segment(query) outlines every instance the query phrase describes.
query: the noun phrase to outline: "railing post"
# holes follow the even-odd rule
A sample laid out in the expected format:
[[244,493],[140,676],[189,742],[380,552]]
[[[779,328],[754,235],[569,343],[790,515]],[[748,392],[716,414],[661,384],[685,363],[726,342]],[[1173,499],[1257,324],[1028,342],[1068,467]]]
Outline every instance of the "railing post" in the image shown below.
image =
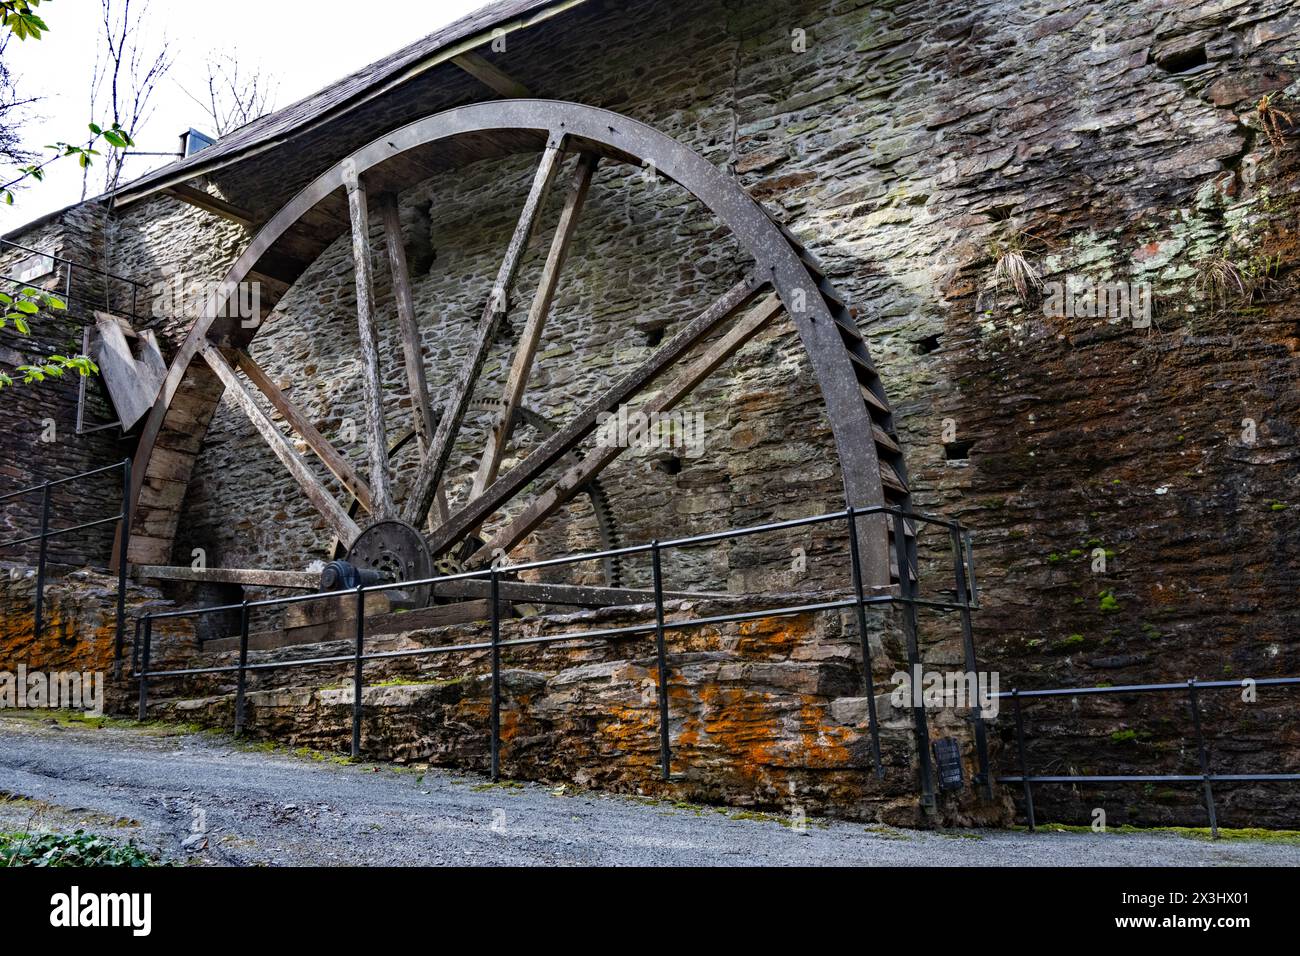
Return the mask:
[[875,698],[873,668],[865,610],[865,594],[862,576],[860,551],[855,506],[849,506],[847,513],[851,564],[856,601],[855,606],[857,627],[860,640],[863,671],[866,692],[873,761],[877,777],[883,780],[884,772],[881,754],[878,719]]
[[43,485],[42,504],[36,587],[36,604],[34,618],[34,638],[39,641],[44,628],[44,593],[47,558],[47,539],[51,499],[51,485],[48,481]]
[[358,584],[356,591],[356,611],[354,670],[353,678],[354,684],[354,693],[352,725],[351,757],[355,759],[360,757],[361,728],[363,710],[362,695],[363,688],[362,679],[365,620],[365,606],[364,585]]
[[490,767],[491,781],[495,783],[499,778],[500,722],[500,626],[499,599],[499,579],[497,567],[493,566],[490,573],[491,666],[490,713]]
[[137,616],[135,619],[132,650],[131,667],[132,672],[138,671],[141,645],[141,637],[143,618]]
[[1035,831],[1036,825],[1032,791],[1027,765],[1022,707],[1018,689],[1013,688],[1011,692],[1014,708],[1020,769],[1026,806],[1028,826],[1030,832]]
[[138,672],[139,680],[138,721],[146,721],[148,689],[148,676],[150,664],[152,635],[152,615],[146,615],[144,619],[143,632],[143,647],[140,658],[141,665]]
[[114,654],[115,668],[122,658],[125,623],[125,603],[127,556],[131,523],[131,458],[123,460],[123,484],[122,507],[119,532],[118,567],[115,648]]
[[931,763],[928,722],[923,699],[916,684],[921,675],[921,665],[917,631],[917,616],[905,524],[903,514],[895,512],[894,517],[895,547],[900,593],[902,598],[906,646],[911,687],[914,731],[918,753],[918,768],[923,809],[932,810],[936,804]]
[[241,607],[240,618],[240,634],[235,712],[235,721],[234,734],[237,738],[242,735],[245,722],[246,673],[249,635],[249,600],[244,600]]
[[656,619],[656,647],[658,678],[658,698],[660,741],[661,775],[663,781],[669,781],[671,760],[666,653],[664,627],[664,610],[660,547],[656,538],[651,544],[652,572]]
[[1219,839],[1216,810],[1209,770],[1208,754],[1203,733],[1196,683],[1194,678],[1187,681],[1194,727],[1197,739],[1199,758],[1207,810],[1213,839]]
[[[967,567],[964,554],[962,532],[957,524],[950,527],[950,537],[953,553],[956,594],[960,605],[964,660],[968,675],[968,688],[973,680],[978,697],[979,689],[979,675],[973,635],[970,596],[967,581]],[[972,702],[971,712],[979,771],[976,782],[982,786],[986,799],[991,800],[993,795],[990,769],[986,726],[984,722],[982,698]]]

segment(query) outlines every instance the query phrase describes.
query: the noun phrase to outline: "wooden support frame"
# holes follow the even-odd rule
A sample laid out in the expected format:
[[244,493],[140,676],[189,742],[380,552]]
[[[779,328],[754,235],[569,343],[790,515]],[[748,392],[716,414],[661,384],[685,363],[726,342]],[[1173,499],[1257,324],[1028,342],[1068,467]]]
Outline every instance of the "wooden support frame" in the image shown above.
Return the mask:
[[202,357],[235,400],[276,456],[285,466],[303,490],[309,500],[345,545],[350,547],[360,533],[360,529],[322,484],[314,476],[303,459],[260,407],[233,367],[213,344],[207,343],[201,350]]
[[472,485],[471,497],[477,497],[497,477],[499,466],[509,440],[517,409],[521,404],[570,245],[599,160],[597,156],[587,153],[579,157],[573,183],[566,198],[539,281],[537,289],[506,380],[500,416],[490,434]]
[[[375,200],[382,223],[409,393],[412,401],[417,443],[421,455],[426,455],[436,429],[437,422],[433,413],[420,334],[415,316],[409,272],[401,228],[397,197],[391,193],[384,193]],[[448,506],[443,488],[440,484],[435,497],[439,519],[445,521],[448,515]]]
[[713,330],[754,300],[765,285],[765,281],[751,275],[732,287],[643,363],[586,406],[559,431],[531,453],[518,465],[457,512],[429,537],[431,553],[438,555],[475,528],[545,470],[570,451],[596,428],[600,413],[610,411],[629,400],[684,356]]
[[372,515],[381,519],[395,515],[389,471],[388,445],[385,426],[373,289],[373,267],[369,236],[369,213],[366,189],[353,167],[344,177],[351,221],[362,381],[366,420],[369,458],[369,478]]
[[452,385],[451,398],[446,404],[429,452],[422,462],[402,516],[413,525],[420,526],[427,516],[442,478],[450,453],[497,329],[507,308],[509,294],[537,219],[563,157],[563,136],[552,138],[544,150],[527,197],[481,317],[473,351]]
[[505,98],[530,98],[534,95],[528,88],[479,54],[472,52],[466,52],[452,58],[450,62],[485,85]]
[[[587,454],[580,462],[566,471],[544,492],[532,501],[471,558],[471,564],[487,560],[500,549],[507,552],[518,544],[625,451],[626,447],[615,444],[603,444]],[[714,371],[765,327],[783,308],[777,295],[770,295],[737,323],[734,328],[709,348],[639,410],[647,414],[670,411]]]
[[280,414],[293,431],[301,437],[326,467],[367,512],[373,511],[370,488],[356,472],[349,461],[319,432],[306,416],[288,398],[267,374],[245,350],[234,350],[233,355],[235,364]]

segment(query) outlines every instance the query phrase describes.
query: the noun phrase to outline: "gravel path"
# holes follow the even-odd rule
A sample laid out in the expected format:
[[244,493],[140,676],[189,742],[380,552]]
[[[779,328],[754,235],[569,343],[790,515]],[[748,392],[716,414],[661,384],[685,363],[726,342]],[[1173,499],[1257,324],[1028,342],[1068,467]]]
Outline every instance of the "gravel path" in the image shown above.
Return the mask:
[[815,819],[799,833],[772,816],[723,809],[669,804],[531,784],[489,785],[482,776],[364,764],[354,765],[247,747],[221,736],[167,732],[155,728],[70,726],[41,715],[0,716],[0,789],[12,797],[0,804],[0,830],[42,825],[56,830],[77,826],[143,843],[171,857],[218,865],[330,865],[334,864],[681,865],[1300,865],[1299,846],[1251,841],[1210,842],[1166,834],[1096,834],[977,831],[922,832]]

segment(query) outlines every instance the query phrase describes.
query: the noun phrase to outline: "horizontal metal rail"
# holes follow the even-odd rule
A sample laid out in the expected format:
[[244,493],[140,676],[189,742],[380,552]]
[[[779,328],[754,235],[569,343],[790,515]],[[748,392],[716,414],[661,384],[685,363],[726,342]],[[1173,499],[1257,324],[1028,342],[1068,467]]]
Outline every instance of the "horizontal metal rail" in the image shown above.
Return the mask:
[[[1208,748],[1203,730],[1198,692],[1202,690],[1239,690],[1249,687],[1283,687],[1300,685],[1300,676],[1202,681],[1191,679],[1185,682],[1038,689],[1025,691],[1016,689],[994,695],[1013,702],[1019,770],[1019,775],[1001,775],[996,778],[998,783],[1022,786],[1028,827],[1032,832],[1037,827],[1032,784],[1175,783],[1198,783],[1202,785],[1212,836],[1217,839],[1219,832],[1212,784],[1227,782],[1300,782],[1300,773],[1264,773],[1224,774],[1211,772]],[[1107,695],[1165,694],[1187,692],[1201,774],[1107,774],[1033,775],[1028,770],[1022,700]]]
[[[137,643],[144,642],[134,674],[139,681],[138,718],[146,719],[150,680],[228,673],[237,673],[235,731],[243,731],[247,674],[254,672],[331,665],[354,665],[352,755],[360,756],[362,708],[362,666],[368,662],[458,653],[490,652],[492,669],[490,748],[493,780],[499,773],[500,654],[502,649],[654,635],[656,640],[661,774],[669,780],[670,751],[665,633],[730,623],[856,608],[873,754],[877,774],[883,776],[865,607],[873,605],[902,604],[914,618],[916,607],[960,612],[969,638],[969,614],[977,606],[971,538],[957,521],[878,506],[661,541],[420,579],[207,607],[149,613],[141,617]],[[502,575],[637,554],[651,554],[655,599],[640,606],[654,606],[655,622],[506,640],[500,638],[500,603],[490,599],[491,640],[389,651],[365,651],[365,597],[372,593],[488,577],[492,595],[498,595]],[[855,597],[716,614],[690,619],[666,620],[660,557],[665,551],[834,522],[846,522]],[[936,525],[947,530],[954,564],[954,601],[917,597],[906,561],[900,563],[900,588],[867,596],[863,587],[856,521],[872,514],[892,516],[897,540],[905,540],[907,520]],[[281,661],[248,662],[250,611],[347,597],[356,601],[356,632],[353,652]],[[240,615],[238,664],[154,670],[150,667],[153,625],[158,622],[238,611]],[[979,715],[974,716],[981,733],[979,782],[987,789],[992,785]],[[967,666],[974,670],[973,644],[967,639]],[[931,791],[923,773],[923,798]]]
[[[794,519],[762,525],[657,542],[660,552],[752,535],[847,520],[850,509],[807,518]],[[654,542],[502,566],[497,573],[516,573],[600,560],[610,557],[650,553],[656,547]],[[490,578],[494,569],[485,568],[420,579],[382,583],[365,587],[366,594],[448,583],[463,580]],[[252,609],[291,605],[350,595],[353,589],[345,589],[260,599],[247,604]],[[947,519],[915,512],[903,512],[885,505],[851,510],[857,518],[883,514],[948,528],[961,526]],[[178,618],[237,611],[243,603],[230,604],[152,613],[153,619]],[[947,609],[957,609],[968,605],[961,602],[942,603],[924,599],[915,599],[919,605]],[[971,610],[978,610],[977,595],[972,586],[969,592]],[[970,578],[973,584],[973,561],[969,555],[965,558]]]
[[[39,490],[42,494],[40,533],[0,543],[0,550],[39,540],[36,588],[36,605],[34,615],[34,638],[39,641],[44,629],[45,590],[48,542],[51,538],[112,523],[120,523],[118,542],[114,669],[118,671],[122,657],[126,619],[125,606],[127,549],[131,528],[130,488],[132,459],[128,458],[119,463],[101,467],[0,495],[0,502]],[[122,477],[121,511],[114,515],[67,527],[50,529],[52,488],[107,473],[120,470]]]
[[54,479],[23,488],[0,496],[0,502],[26,494],[42,490],[47,486],[54,487],[67,483],[81,480],[89,477],[108,472],[122,469],[125,463],[120,462],[90,470],[62,478]]

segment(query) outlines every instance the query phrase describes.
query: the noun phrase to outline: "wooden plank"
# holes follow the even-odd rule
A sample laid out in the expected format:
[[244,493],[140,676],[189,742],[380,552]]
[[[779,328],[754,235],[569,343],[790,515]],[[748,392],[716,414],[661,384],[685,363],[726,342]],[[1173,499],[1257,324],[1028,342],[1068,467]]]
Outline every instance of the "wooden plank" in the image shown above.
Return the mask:
[[357,299],[357,314],[369,461],[369,481],[372,505],[370,511],[377,519],[389,518],[395,514],[389,472],[388,446],[385,427],[374,308],[373,273],[369,235],[369,218],[366,190],[350,165],[345,180],[352,227],[353,253]]
[[[534,499],[504,528],[471,557],[471,562],[486,560],[499,551],[508,552],[586,485],[627,449],[623,445],[606,444],[593,449],[577,464],[570,468],[540,496]],[[745,316],[732,330],[692,363],[667,386],[638,410],[649,414],[669,411],[733,354],[767,325],[783,309],[779,298],[772,293]]]
[[252,214],[235,205],[196,187],[183,183],[177,183],[166,190],[182,201],[219,217],[238,224],[252,232],[254,225]]
[[726,320],[751,302],[766,284],[766,280],[751,275],[737,283],[646,360],[582,409],[561,429],[527,455],[521,463],[499,478],[479,497],[471,500],[447,522],[428,537],[432,554],[438,555],[460,540],[572,449],[596,428],[601,413],[614,411],[655,380]]
[[[383,193],[377,201],[383,226],[387,254],[396,305],[399,331],[402,343],[406,375],[413,408],[418,445],[421,456],[426,455],[437,424],[432,410],[421,340],[414,313],[413,300],[396,196],[391,193]],[[448,508],[445,493],[440,483],[435,497],[440,520],[445,521],[448,516]]]
[[451,58],[452,63],[491,89],[507,98],[532,98],[533,95],[526,86],[511,77],[498,67],[477,53],[467,52]]
[[233,353],[237,365],[257,389],[262,393],[285,420],[294,432],[300,436],[328,469],[368,513],[373,511],[370,488],[355,471],[351,464],[315,427],[306,416],[287,398],[270,377],[246,351],[238,350]]
[[138,358],[127,339],[125,329],[130,327],[124,319],[97,310],[94,314],[97,333],[95,357],[105,384],[124,431],[129,429],[151,410],[167,374],[167,367],[152,331],[134,334],[139,354]]
[[205,583],[222,583],[314,591],[319,589],[321,577],[319,573],[253,569],[213,568],[197,569],[187,566],[172,566],[144,565],[133,568],[137,578]]
[[487,441],[472,487],[470,497],[477,497],[496,477],[514,423],[516,411],[521,403],[570,244],[599,159],[595,155],[587,153],[580,156],[574,178],[561,213],[526,322],[521,334],[504,389],[501,414]]
[[252,394],[226,359],[211,343],[205,342],[201,349],[202,356],[235,399],[256,429],[301,487],[312,504],[324,518],[346,547],[350,547],[360,533],[360,529],[312,473],[303,459],[256,402]]
[[450,400],[446,404],[429,451],[421,463],[403,517],[418,528],[424,521],[433,501],[473,392],[473,386],[480,374],[507,305],[508,297],[537,218],[548,194],[563,155],[562,142],[548,144],[543,153],[531,187],[481,317],[473,350],[452,385]]

